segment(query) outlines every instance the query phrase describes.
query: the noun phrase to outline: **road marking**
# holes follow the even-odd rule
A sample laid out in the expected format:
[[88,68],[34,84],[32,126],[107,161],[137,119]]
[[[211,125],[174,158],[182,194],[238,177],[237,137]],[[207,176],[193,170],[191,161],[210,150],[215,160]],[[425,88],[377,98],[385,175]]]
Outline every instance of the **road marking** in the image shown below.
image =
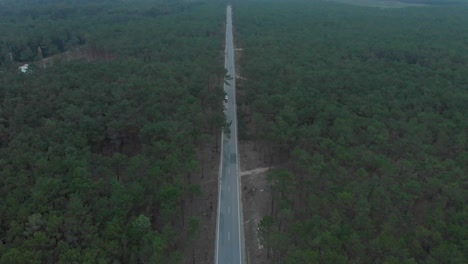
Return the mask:
[[[243,224],[241,221],[241,211],[240,209],[242,201],[241,200],[241,196],[239,193],[241,183],[240,182],[239,172],[240,170],[239,166],[240,166],[239,158],[237,134],[238,130],[237,125],[237,111],[233,108],[234,114],[233,112],[234,126],[234,133],[233,133],[235,140],[234,148],[237,156],[236,165],[237,165],[236,172],[236,188],[235,192],[237,197],[238,220],[239,228],[238,237],[239,235],[239,263],[242,264],[244,255],[243,254],[242,238],[241,235]],[[232,14],[231,6],[229,6],[228,11],[228,17],[230,26],[229,29],[229,37],[232,38],[232,18],[231,14]],[[230,55],[232,59],[232,65],[235,66],[234,63],[235,58],[234,57],[234,50],[230,50]],[[233,91],[235,91],[236,80],[237,79],[233,78],[232,83]],[[230,72],[232,76],[236,76],[235,67],[233,67]],[[233,105],[236,106],[236,99],[234,94],[232,102]],[[231,38],[230,41],[234,41]]]
[[[235,88],[236,78],[233,77],[231,87],[234,94],[230,97],[234,98],[227,103],[226,104],[225,113],[234,117],[230,119],[234,124],[232,133],[233,139],[227,140],[224,145],[225,136],[222,132],[222,138],[223,140],[221,145],[219,177],[220,183],[220,188],[218,194],[218,206],[217,225],[215,259],[215,264],[224,264],[220,262],[221,255],[219,251],[220,235],[221,230],[220,226],[221,204],[221,193],[225,191],[221,182],[223,180],[228,180],[224,176],[235,177],[236,182],[235,184],[233,194],[230,194],[231,190],[231,185],[228,186],[229,197],[234,198],[233,202],[233,206],[237,207],[238,226],[239,230],[238,234],[239,238],[239,263],[242,264],[244,259],[243,248],[243,235],[241,235],[242,229],[244,223],[241,221],[240,176],[239,178],[240,165],[239,163],[237,123],[236,101],[235,94]],[[234,64],[235,54],[233,50],[234,48],[232,26],[232,10],[230,4],[227,7],[227,14],[225,46],[225,68],[231,76],[236,76]],[[233,144],[236,156],[236,170],[232,173],[236,175],[230,176],[229,165],[223,166],[223,148],[230,148]],[[226,230],[228,240],[230,240],[230,231],[236,231],[235,229],[231,230]],[[222,173],[222,168],[228,169],[227,173]],[[227,91],[229,87],[224,85],[224,90]],[[230,206],[228,206],[228,213],[231,214]],[[235,247],[231,249],[234,250],[236,245],[231,245]]]

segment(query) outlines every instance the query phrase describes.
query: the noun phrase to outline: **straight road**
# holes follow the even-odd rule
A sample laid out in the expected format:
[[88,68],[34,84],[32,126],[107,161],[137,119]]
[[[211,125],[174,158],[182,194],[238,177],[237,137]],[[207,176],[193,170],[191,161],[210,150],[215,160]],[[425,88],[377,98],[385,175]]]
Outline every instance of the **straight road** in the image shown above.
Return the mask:
[[[222,137],[220,169],[219,176],[219,188],[218,207],[216,241],[215,264],[241,264],[243,261],[242,235],[240,193],[240,187],[238,156],[237,135],[237,119],[235,95],[235,78],[230,81],[230,85],[224,85],[224,89],[229,99],[225,103],[225,114],[227,118],[227,122],[231,124],[230,128],[231,134],[227,135],[223,133]],[[231,6],[227,5],[226,33],[225,54],[225,66],[228,75],[235,77],[233,42]]]

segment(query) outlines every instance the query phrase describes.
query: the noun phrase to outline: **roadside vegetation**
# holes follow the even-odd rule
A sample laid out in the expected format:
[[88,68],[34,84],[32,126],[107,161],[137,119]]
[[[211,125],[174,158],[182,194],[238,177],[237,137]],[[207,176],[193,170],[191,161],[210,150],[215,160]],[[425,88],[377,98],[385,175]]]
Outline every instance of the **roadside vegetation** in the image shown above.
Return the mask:
[[[183,205],[196,195],[200,195],[200,187],[190,177],[202,170],[203,160],[197,153],[208,145],[214,146],[224,124],[222,84],[225,76],[222,59],[225,13],[225,3],[210,1],[45,1],[5,1],[0,1],[0,22],[2,30],[0,42],[0,263],[180,263],[183,257],[181,248],[199,232],[199,216],[193,215],[188,220]],[[38,60],[79,48],[91,55],[74,60],[60,60],[45,68]],[[19,62],[30,62],[30,70],[25,75],[18,70]]]
[[271,263],[297,264],[304,263],[466,263],[468,259],[466,220],[468,216],[466,180],[468,173],[468,45],[468,9],[464,6],[426,7],[395,9],[382,9],[344,5],[331,2],[317,1],[242,1],[233,6],[238,46],[243,48],[240,70],[244,79],[238,79],[239,96],[237,100],[248,134],[243,137],[251,139],[262,160],[276,167],[269,174],[273,199],[270,213],[259,223],[259,241],[267,250]]

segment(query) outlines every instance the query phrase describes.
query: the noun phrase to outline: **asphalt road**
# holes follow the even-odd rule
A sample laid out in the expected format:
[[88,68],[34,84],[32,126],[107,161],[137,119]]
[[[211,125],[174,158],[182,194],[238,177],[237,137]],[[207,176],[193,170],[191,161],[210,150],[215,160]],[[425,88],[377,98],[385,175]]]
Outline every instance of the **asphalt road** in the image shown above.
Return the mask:
[[[237,137],[237,123],[235,93],[235,78],[230,81],[230,85],[224,85],[224,89],[228,96],[228,100],[225,103],[225,112],[228,123],[231,122],[230,135],[222,134],[221,159],[219,177],[219,188],[218,207],[216,241],[215,264],[237,264],[242,263],[243,257],[243,251],[241,219],[240,190]],[[234,49],[232,29],[232,25],[231,6],[227,6],[225,64],[229,75],[235,77],[234,61]]]

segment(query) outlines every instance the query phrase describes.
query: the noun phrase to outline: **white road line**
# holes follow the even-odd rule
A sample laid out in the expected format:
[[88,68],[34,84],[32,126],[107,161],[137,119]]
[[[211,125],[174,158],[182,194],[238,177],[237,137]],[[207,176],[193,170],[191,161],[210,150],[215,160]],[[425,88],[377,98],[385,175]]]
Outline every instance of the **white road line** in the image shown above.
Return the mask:
[[228,205],[228,214],[230,214],[230,207]]
[[230,239],[230,232],[228,230],[228,242]]
[[[239,262],[242,263],[243,261],[243,254],[242,239],[241,232],[243,232],[241,218],[241,212],[240,208],[241,206],[240,185],[239,168],[240,164],[238,148],[238,138],[237,115],[237,111],[233,110],[234,112],[233,114],[235,122],[234,121],[235,128],[234,126],[235,144],[235,151],[237,156],[237,160],[236,165],[237,165],[236,172],[236,183],[237,203],[238,214],[239,234],[238,232],[239,238],[239,251],[240,257]],[[229,33],[232,37],[232,10],[230,5],[229,7],[229,16],[231,27],[229,28],[230,32]],[[235,89],[236,80],[233,78],[232,82],[233,92],[234,90],[233,103],[234,107],[236,106]],[[233,66],[231,74],[232,76],[236,76],[235,70],[235,66]],[[232,50],[232,63],[235,63],[234,53]],[[235,48],[234,43],[233,44],[233,48]]]
[[228,187],[228,191],[230,192],[231,191],[230,184]]

